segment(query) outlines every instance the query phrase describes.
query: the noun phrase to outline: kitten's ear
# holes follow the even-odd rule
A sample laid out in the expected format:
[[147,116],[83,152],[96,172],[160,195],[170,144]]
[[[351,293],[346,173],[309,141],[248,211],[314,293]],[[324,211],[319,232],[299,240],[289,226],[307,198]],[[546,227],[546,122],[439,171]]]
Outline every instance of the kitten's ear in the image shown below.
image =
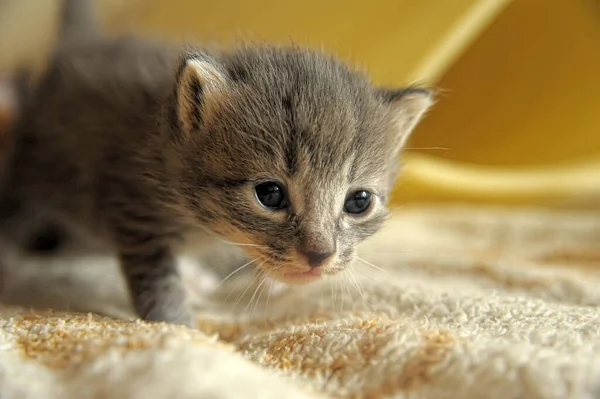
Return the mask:
[[416,88],[395,89],[397,90],[383,89],[379,89],[378,94],[383,101],[390,107],[393,114],[394,121],[397,125],[397,140],[396,145],[398,150],[403,147],[413,130],[434,102],[434,91],[430,89]]
[[31,88],[30,88],[32,77],[30,71],[25,69],[17,69],[12,77],[8,78],[4,78],[0,77],[0,136],[2,132],[2,129],[7,127],[9,123],[15,120],[30,97]]
[[178,74],[176,94],[177,108],[177,117],[184,136],[188,135],[195,131],[199,130],[201,125],[207,114],[215,103],[223,94],[226,84],[225,76],[214,61],[202,58],[186,58],[182,63]]

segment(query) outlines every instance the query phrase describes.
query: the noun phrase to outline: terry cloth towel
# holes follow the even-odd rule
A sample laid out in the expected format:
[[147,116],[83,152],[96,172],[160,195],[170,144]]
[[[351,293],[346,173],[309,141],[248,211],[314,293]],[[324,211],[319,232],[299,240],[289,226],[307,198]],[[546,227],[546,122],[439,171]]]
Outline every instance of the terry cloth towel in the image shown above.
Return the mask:
[[[360,249],[361,260],[340,277],[300,287],[275,289],[247,274],[220,285],[208,298],[197,303],[198,331],[175,326],[128,321],[132,315],[117,268],[112,260],[91,259],[44,264],[31,260],[3,273],[3,304],[0,310],[0,398],[27,398],[340,398],[600,398],[600,215],[590,213],[460,207],[425,207],[399,210],[384,230]],[[55,307],[54,311],[40,310],[43,304]]]

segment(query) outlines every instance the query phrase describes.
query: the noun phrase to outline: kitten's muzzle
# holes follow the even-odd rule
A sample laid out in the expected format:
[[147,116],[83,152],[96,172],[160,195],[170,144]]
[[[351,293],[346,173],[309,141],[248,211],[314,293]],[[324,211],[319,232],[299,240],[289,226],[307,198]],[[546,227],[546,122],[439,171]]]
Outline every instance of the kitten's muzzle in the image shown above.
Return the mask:
[[291,272],[285,273],[280,276],[280,280],[287,283],[292,284],[303,284],[308,283],[319,280],[322,276],[322,268],[312,268],[307,271],[299,272]]
[[283,282],[293,284],[304,284],[321,279],[323,275],[330,274],[329,265],[335,262],[337,251],[316,251],[304,250],[299,246],[296,250],[296,262],[283,270],[279,275],[279,279]]

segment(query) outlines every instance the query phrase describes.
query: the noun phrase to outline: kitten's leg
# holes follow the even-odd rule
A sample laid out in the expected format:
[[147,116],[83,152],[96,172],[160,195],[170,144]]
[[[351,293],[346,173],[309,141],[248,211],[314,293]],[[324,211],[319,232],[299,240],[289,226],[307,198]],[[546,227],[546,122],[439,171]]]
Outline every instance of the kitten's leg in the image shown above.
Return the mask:
[[186,292],[177,269],[177,261],[167,246],[161,246],[153,247],[141,246],[134,250],[121,251],[120,258],[122,269],[128,285],[133,304],[139,316],[147,321],[162,321],[174,324],[179,324],[192,327],[192,319],[186,299]]

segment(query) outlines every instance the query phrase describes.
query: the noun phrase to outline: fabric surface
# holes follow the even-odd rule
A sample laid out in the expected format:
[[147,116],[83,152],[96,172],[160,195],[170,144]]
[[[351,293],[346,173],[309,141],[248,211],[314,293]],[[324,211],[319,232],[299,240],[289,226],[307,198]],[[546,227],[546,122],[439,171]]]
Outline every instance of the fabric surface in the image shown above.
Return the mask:
[[[275,289],[245,273],[220,285],[205,299],[197,298],[198,331],[172,326],[131,321],[131,313],[121,280],[112,261],[99,259],[63,260],[46,265],[33,260],[2,273],[4,305],[0,308],[0,398],[264,398],[353,397],[476,398],[600,398],[600,215],[591,213],[437,207],[400,210],[377,237],[360,249],[361,260],[341,277],[301,287]],[[184,270],[189,281],[199,278],[191,265]],[[52,312],[41,310],[44,305],[57,309]]]

